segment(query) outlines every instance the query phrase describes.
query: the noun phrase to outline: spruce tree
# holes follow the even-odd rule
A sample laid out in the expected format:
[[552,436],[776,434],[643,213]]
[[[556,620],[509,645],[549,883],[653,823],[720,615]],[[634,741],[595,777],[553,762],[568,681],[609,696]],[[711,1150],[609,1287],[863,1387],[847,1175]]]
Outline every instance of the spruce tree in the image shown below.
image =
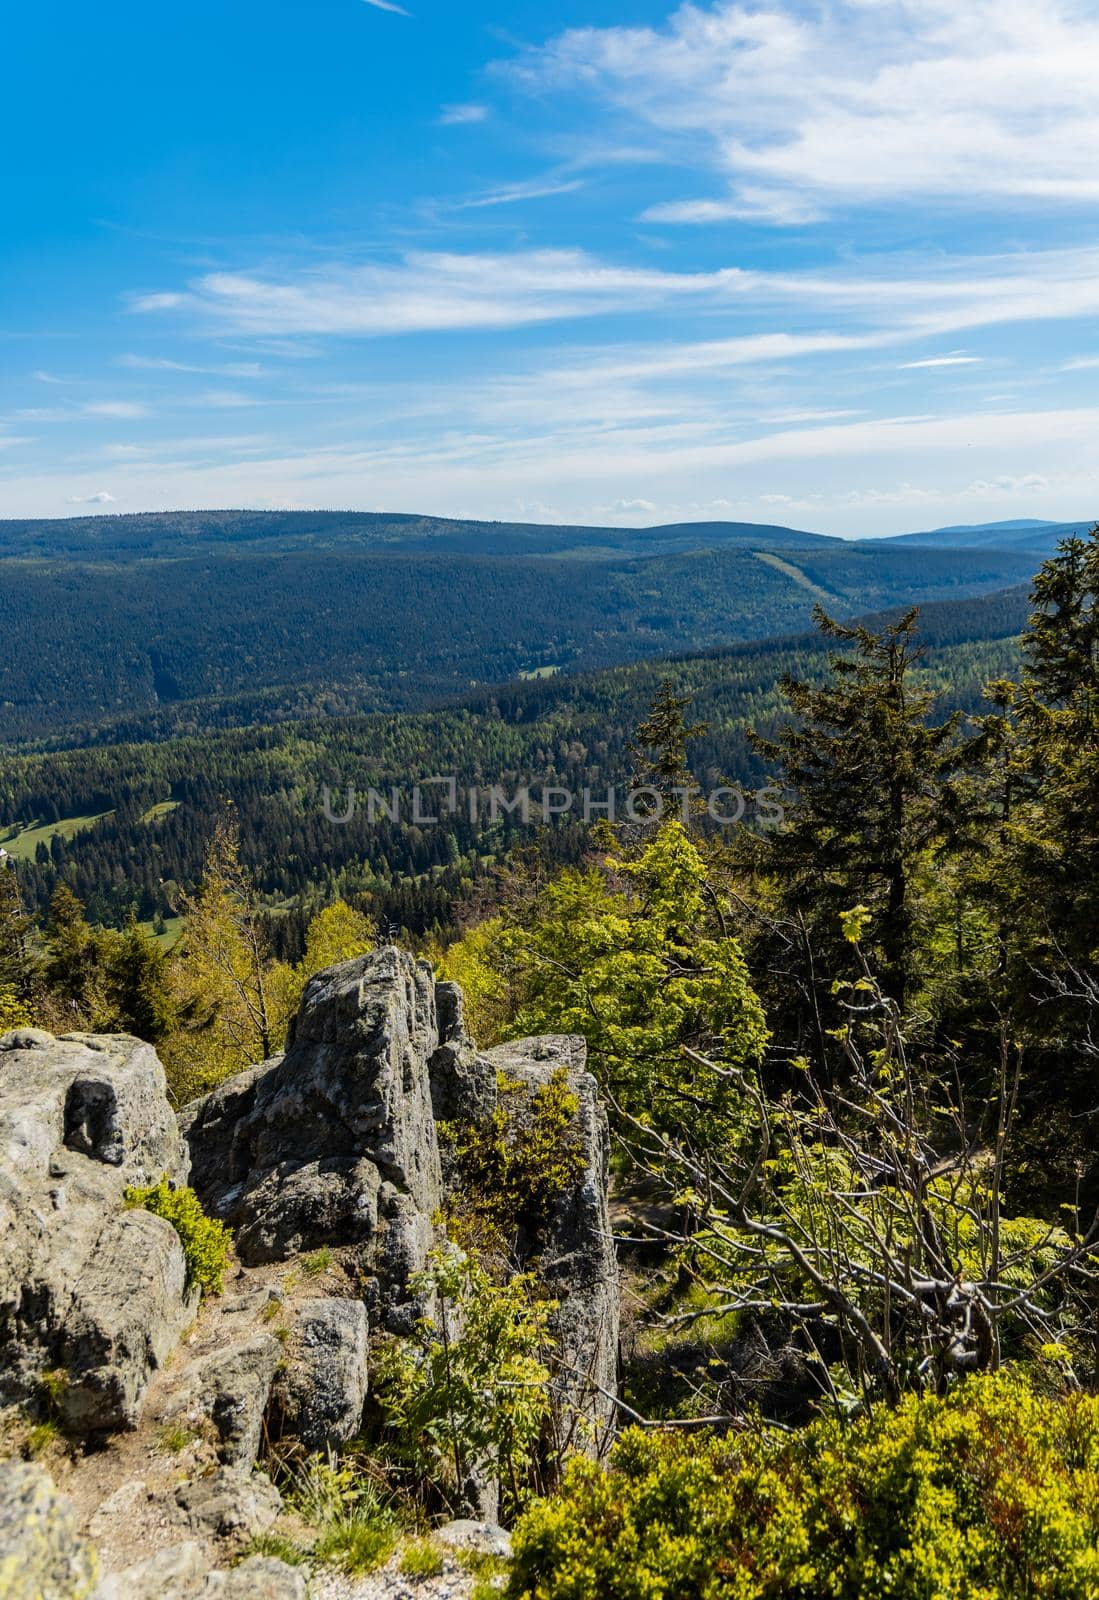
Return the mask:
[[661,797],[665,816],[679,815],[684,821],[690,809],[682,802],[693,784],[693,778],[687,763],[687,746],[707,731],[706,722],[688,723],[683,713],[692,701],[692,695],[678,695],[672,678],[664,678],[645,720],[639,724],[630,751],[643,784],[656,790]]
[[782,911],[804,923],[820,983],[828,986],[847,960],[839,913],[861,904],[870,912],[865,943],[885,991],[902,1009],[910,997],[916,971],[917,873],[949,839],[958,813],[954,780],[963,754],[956,714],[936,725],[929,721],[935,699],[915,678],[923,652],[916,640],[918,609],[877,630],[836,622],[818,607],[815,614],[821,632],[852,650],[829,656],[829,679],[822,688],[788,677],[781,684],[796,716],[772,741],[752,734],[753,747],[780,768],[788,793],[784,826],[765,837],[760,852],[764,865],[775,877]]

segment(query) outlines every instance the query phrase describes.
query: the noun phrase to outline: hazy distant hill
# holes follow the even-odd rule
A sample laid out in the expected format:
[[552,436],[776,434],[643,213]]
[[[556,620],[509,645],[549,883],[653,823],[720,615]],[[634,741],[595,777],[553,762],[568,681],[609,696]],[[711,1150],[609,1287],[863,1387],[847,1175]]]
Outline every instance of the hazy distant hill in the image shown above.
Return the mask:
[[1035,519],[1023,519],[982,524],[951,526],[899,536],[882,543],[957,549],[988,548],[1030,552],[1042,557],[1052,552],[1060,540],[1071,535],[1085,537],[1095,520],[1091,518],[1069,523],[1060,523]]

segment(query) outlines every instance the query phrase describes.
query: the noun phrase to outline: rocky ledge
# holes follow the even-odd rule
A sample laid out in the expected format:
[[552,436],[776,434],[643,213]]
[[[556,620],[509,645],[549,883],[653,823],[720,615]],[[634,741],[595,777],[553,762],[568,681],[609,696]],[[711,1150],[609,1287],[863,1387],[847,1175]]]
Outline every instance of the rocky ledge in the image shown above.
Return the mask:
[[[480,1053],[465,1032],[461,993],[403,951],[387,948],[316,975],[308,985],[284,1055],[247,1069],[175,1117],[155,1051],[136,1039],[19,1031],[0,1038],[0,1406],[7,1421],[48,1413],[81,1448],[66,1458],[55,1486],[40,1465],[0,1461],[0,1600],[63,1600],[305,1594],[302,1573],[268,1557],[224,1570],[234,1551],[279,1515],[279,1492],[256,1466],[266,1442],[290,1439],[306,1450],[337,1448],[361,1428],[373,1334],[405,1331],[423,1310],[413,1283],[437,1242],[446,1205],[453,1150],[497,1109],[499,1084],[506,1080],[509,1115],[523,1116],[550,1081],[563,1076],[576,1109],[569,1138],[576,1155],[573,1174],[534,1237],[518,1233],[519,1266],[535,1266],[553,1298],[560,1413],[574,1417],[573,1447],[598,1452],[613,1429],[618,1342],[618,1278],[607,1201],[607,1123],[578,1038],[531,1038]],[[125,1188],[163,1177],[194,1186],[207,1210],[233,1228],[238,1265],[225,1293],[198,1307],[176,1232],[166,1221],[125,1205]],[[445,1121],[451,1160],[441,1161],[438,1126]],[[492,1513],[491,1484],[476,1510]]]

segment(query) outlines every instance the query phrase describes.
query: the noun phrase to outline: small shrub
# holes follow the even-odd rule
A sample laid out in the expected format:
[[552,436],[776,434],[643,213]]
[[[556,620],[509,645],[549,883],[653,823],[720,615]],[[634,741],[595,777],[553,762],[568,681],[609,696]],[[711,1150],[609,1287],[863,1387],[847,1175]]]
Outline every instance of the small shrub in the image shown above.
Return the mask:
[[291,1566],[305,1565],[309,1560],[309,1553],[304,1547],[285,1535],[268,1531],[254,1536],[243,1551],[239,1559],[243,1561],[253,1556],[263,1556],[275,1558]]
[[334,1259],[331,1249],[323,1247],[304,1258],[302,1262],[302,1268],[306,1275],[310,1277],[321,1276],[331,1268]]
[[55,1420],[49,1419],[32,1426],[26,1435],[23,1445],[23,1455],[28,1460],[37,1460],[57,1449],[63,1448],[66,1442],[63,1433]]
[[31,1026],[34,1020],[30,1007],[18,997],[14,989],[6,985],[0,985],[0,1035],[21,1028]]
[[57,1368],[43,1373],[39,1381],[43,1397],[51,1414],[56,1413],[62,1404],[71,1382],[70,1374],[66,1368]]
[[197,1441],[199,1435],[193,1430],[178,1422],[176,1423],[167,1423],[158,1430],[157,1439],[157,1446],[160,1451],[167,1454],[178,1454]]
[[429,1257],[429,1270],[412,1281],[413,1292],[439,1305],[439,1317],[422,1319],[413,1336],[381,1347],[377,1353],[375,1395],[385,1421],[393,1431],[400,1455],[416,1476],[452,1506],[460,1505],[472,1473],[487,1470],[500,1479],[509,1509],[519,1503],[527,1491],[529,1474],[550,1404],[548,1357],[553,1353],[547,1325],[553,1303],[538,1299],[532,1276],[516,1276],[504,1285],[494,1284],[480,1263],[452,1245]]
[[361,1478],[350,1464],[340,1464],[330,1455],[309,1457],[294,1470],[288,1498],[291,1507],[317,1531],[310,1553],[312,1559],[352,1575],[370,1572],[387,1560],[396,1544],[399,1520],[391,1504],[386,1501],[374,1484]]
[[146,1188],[130,1187],[125,1191],[125,1203],[132,1208],[142,1208],[170,1222],[180,1237],[186,1262],[189,1285],[198,1285],[204,1295],[221,1293],[232,1246],[232,1231],[223,1223],[206,1215],[196,1194],[190,1187],[173,1188],[165,1176],[158,1184]]
[[428,1578],[440,1575],[444,1569],[444,1561],[443,1554],[438,1545],[430,1539],[419,1539],[406,1546],[401,1555],[399,1569],[402,1576],[413,1578]]
[[1009,1374],[969,1379],[943,1400],[910,1395],[894,1410],[881,1409],[848,1427],[828,1418],[793,1436],[769,1431],[716,1438],[631,1430],[620,1441],[608,1471],[587,1460],[571,1464],[561,1496],[534,1504],[516,1528],[510,1600],[624,1600],[673,1595],[679,1600],[886,1600],[1084,1600],[1099,1592],[1099,1398],[1077,1394],[1058,1400],[1036,1394]]

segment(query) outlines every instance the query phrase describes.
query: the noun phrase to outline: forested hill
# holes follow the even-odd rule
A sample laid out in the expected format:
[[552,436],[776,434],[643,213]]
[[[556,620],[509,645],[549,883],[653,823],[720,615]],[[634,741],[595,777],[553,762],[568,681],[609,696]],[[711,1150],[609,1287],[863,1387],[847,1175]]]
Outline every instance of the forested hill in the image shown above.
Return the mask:
[[[1030,579],[1036,560],[1030,552],[871,546],[742,525],[701,525],[693,530],[610,531],[624,543],[653,537],[654,554],[544,555],[438,553],[426,535],[423,553],[395,545],[307,541],[298,546],[243,536],[197,554],[183,541],[169,561],[163,536],[152,554],[141,546],[142,528],[158,519],[96,518],[58,525],[108,542],[94,554],[86,543],[69,555],[0,558],[0,600],[5,646],[0,662],[0,744],[155,738],[289,718],[419,709],[524,675],[588,671],[656,655],[722,647],[806,628],[817,601],[842,618],[884,606],[985,594]],[[8,545],[26,551],[45,525],[7,524],[25,531]],[[133,548],[110,544],[111,528],[132,526]],[[673,534],[697,545],[669,553],[660,546]],[[542,529],[538,539],[571,532]]]
[[172,558],[251,549],[271,554],[302,549],[400,551],[422,554],[569,556],[584,559],[653,555],[706,547],[798,549],[843,542],[832,537],[777,525],[736,522],[703,522],[634,528],[465,520],[385,513],[228,510],[0,521],[0,557],[56,558],[118,562]]
[[[416,934],[446,927],[455,901],[525,834],[518,818],[471,822],[463,815],[437,827],[415,827],[407,805],[411,784],[434,774],[454,774],[462,787],[500,785],[602,790],[624,780],[630,769],[629,742],[665,676],[694,697],[692,714],[711,724],[691,755],[700,783],[755,782],[766,772],[746,741],[747,727],[772,732],[788,711],[778,684],[784,672],[817,680],[825,675],[829,644],[815,633],[662,661],[648,661],[598,673],[520,683],[480,692],[453,707],[415,714],[316,719],[145,743],[9,758],[0,778],[0,841],[20,862],[20,878],[32,904],[41,911],[59,878],[72,887],[97,921],[121,922],[131,907],[144,919],[173,913],[180,885],[194,884],[215,817],[230,798],[241,827],[243,852],[269,905],[288,908],[341,895],[355,897],[383,918]],[[985,682],[1014,670],[1027,604],[1023,588],[970,602],[931,603],[922,614],[928,679],[946,706],[977,710]],[[371,786],[401,789],[406,807],[399,822],[370,821],[363,808],[346,826],[326,821],[321,804],[322,785],[331,784],[339,810],[351,783],[361,797]],[[578,850],[581,830],[567,818],[558,827],[553,848],[565,859]]]

